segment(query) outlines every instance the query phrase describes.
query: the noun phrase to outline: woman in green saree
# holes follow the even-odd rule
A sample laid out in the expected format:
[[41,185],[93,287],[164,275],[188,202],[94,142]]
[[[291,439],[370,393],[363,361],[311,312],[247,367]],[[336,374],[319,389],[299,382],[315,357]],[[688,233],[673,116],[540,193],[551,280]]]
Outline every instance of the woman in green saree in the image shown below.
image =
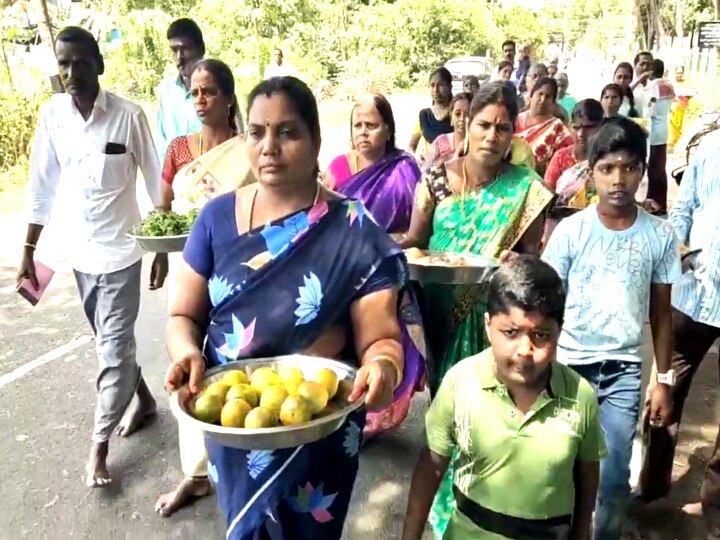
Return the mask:
[[[466,156],[433,169],[417,186],[415,204],[408,233],[401,242],[404,248],[418,248],[499,258],[508,250],[526,253],[538,253],[545,211],[554,196],[531,168],[511,164],[511,144],[518,113],[517,102],[511,88],[499,82],[482,86],[471,103]],[[428,284],[423,287],[425,327],[434,362],[430,377],[430,386],[433,396],[448,369],[464,358],[477,354],[489,346],[484,332],[485,299],[485,284],[454,286]],[[430,517],[436,539],[441,538],[454,507],[451,465],[437,494]]]

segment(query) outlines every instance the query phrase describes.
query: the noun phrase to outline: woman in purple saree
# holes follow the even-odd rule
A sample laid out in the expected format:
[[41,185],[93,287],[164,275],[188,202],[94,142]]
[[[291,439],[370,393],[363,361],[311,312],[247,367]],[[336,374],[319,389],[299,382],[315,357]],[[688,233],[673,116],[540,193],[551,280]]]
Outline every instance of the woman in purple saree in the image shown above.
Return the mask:
[[370,212],[377,223],[389,233],[405,233],[409,227],[415,188],[421,176],[421,171],[413,156],[395,147],[395,123],[391,106],[385,97],[374,94],[361,99],[353,108],[351,115],[351,134],[353,150],[334,159],[326,171],[324,181],[327,186],[345,196],[361,201]]

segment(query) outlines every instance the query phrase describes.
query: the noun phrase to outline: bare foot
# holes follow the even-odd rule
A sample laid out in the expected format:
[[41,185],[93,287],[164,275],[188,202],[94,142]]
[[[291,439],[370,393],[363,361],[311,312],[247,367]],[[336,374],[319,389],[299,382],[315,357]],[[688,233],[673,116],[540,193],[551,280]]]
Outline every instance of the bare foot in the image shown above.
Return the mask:
[[154,417],[157,411],[157,406],[155,400],[145,382],[141,377],[136,394],[128,407],[115,431],[117,435],[124,437],[130,436],[143,426],[150,418]]
[[161,495],[155,505],[155,511],[164,517],[168,517],[186,504],[192,499],[203,497],[209,494],[211,490],[211,486],[207,477],[185,477],[174,491]]
[[107,467],[108,441],[101,443],[93,443],[88,462],[86,466],[86,486],[91,488],[108,486],[112,481],[111,477],[108,471]]
[[686,504],[682,506],[681,510],[684,514],[692,516],[703,516],[702,502],[697,502],[693,503]]

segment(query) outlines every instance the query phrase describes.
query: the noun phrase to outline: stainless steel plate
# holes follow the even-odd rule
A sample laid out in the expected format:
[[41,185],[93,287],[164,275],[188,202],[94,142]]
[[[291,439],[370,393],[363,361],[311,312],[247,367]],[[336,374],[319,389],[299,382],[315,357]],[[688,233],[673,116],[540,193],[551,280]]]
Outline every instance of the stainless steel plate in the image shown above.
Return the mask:
[[184,246],[189,234],[184,234],[182,235],[166,236],[162,237],[146,236],[141,236],[131,235],[140,245],[147,252],[163,253],[178,252],[183,251]]
[[452,284],[456,285],[463,284],[479,284],[487,281],[500,263],[497,259],[456,253],[447,253],[422,250],[423,254],[429,256],[439,256],[448,255],[462,258],[469,264],[465,266],[458,266],[438,265],[419,263],[414,260],[408,260],[410,278],[421,283]]
[[[294,447],[314,442],[328,436],[341,427],[350,413],[360,408],[364,402],[362,398],[354,403],[344,402],[342,409],[325,417],[319,418],[298,426],[278,427],[259,429],[229,428],[205,423],[195,419],[188,411],[192,400],[188,388],[184,387],[171,395],[171,408],[178,421],[186,423],[195,429],[203,431],[208,436],[225,446],[249,450],[268,450]],[[267,366],[275,368],[288,367],[300,367],[306,379],[322,368],[331,368],[337,375],[342,384],[343,380],[354,381],[357,370],[353,367],[335,360],[303,355],[291,355],[269,358],[241,360],[213,368],[206,372],[204,381],[207,385],[220,379],[227,370],[243,370],[249,375],[257,368]]]

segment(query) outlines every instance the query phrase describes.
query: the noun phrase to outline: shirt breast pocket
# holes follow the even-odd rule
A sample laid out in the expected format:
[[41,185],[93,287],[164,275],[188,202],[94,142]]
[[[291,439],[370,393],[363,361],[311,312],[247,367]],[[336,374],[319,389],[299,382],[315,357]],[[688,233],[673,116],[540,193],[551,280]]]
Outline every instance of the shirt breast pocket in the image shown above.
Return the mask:
[[125,187],[131,179],[131,173],[132,157],[126,150],[124,153],[111,154],[101,153],[98,162],[99,173],[97,177],[101,188],[107,190],[117,190]]

